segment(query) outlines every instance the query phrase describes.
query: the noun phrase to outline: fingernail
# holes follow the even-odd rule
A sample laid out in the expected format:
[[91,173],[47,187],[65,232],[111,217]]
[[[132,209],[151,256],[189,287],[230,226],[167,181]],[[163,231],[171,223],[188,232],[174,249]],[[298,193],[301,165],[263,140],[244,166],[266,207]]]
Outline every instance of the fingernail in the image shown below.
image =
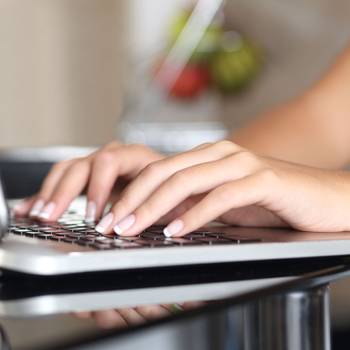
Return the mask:
[[183,221],[178,219],[169,224],[166,228],[164,228],[163,232],[166,237],[171,237],[175,235],[181,231],[184,227],[184,225]]
[[50,202],[45,206],[39,214],[38,217],[42,219],[49,219],[54,210],[56,206],[56,204],[52,202]]
[[44,202],[43,200],[39,199],[34,204],[29,214],[30,217],[34,217],[39,215],[39,214],[43,208],[45,203]]
[[124,231],[125,231],[128,229],[135,223],[136,219],[135,215],[133,214],[130,215],[126,217],[115,225],[114,228],[114,232],[118,234],[118,235],[122,235]]
[[104,233],[108,227],[109,227],[113,220],[113,215],[111,212],[104,217],[102,219],[95,228],[95,230],[99,233]]
[[89,201],[87,205],[86,213],[85,217],[85,221],[88,222],[93,222],[95,221],[96,211],[96,203],[92,201]]

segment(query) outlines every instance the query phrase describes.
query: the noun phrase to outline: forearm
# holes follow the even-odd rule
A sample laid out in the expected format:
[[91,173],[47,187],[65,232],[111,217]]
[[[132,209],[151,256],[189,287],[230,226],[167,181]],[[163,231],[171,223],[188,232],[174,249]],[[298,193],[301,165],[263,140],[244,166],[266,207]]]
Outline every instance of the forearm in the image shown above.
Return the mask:
[[261,115],[251,123],[231,135],[230,139],[239,144],[255,152],[289,161],[325,168],[340,168],[349,162],[350,154],[350,50],[347,50],[338,60],[326,76],[317,84],[302,96],[284,105],[279,106]]

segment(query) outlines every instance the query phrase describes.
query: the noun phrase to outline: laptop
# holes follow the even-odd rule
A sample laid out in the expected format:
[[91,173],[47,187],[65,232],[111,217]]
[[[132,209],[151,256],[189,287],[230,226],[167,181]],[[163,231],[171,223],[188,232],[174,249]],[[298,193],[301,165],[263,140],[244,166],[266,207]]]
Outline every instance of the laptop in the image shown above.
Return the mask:
[[0,247],[0,269],[45,276],[103,271],[189,266],[222,263],[325,257],[350,255],[350,232],[334,233],[312,233],[281,229],[248,228],[234,227],[212,224],[181,238],[167,238],[162,234],[163,227],[153,225],[136,237],[123,237],[99,234],[95,231],[93,223],[86,223],[84,219],[85,199],[77,198],[57,222],[43,223],[27,218],[16,218],[10,215],[10,207],[15,204],[13,200],[6,201],[2,185],[0,183],[0,230],[2,237]]

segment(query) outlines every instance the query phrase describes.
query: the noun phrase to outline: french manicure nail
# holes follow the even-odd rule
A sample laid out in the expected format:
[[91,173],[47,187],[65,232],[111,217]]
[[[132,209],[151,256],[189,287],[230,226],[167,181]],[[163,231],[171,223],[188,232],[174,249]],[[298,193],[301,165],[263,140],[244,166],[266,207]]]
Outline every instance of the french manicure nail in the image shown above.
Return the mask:
[[136,219],[135,215],[133,214],[132,214],[119,221],[114,227],[114,231],[119,235],[121,235],[135,223]]
[[113,220],[113,215],[112,213],[108,213],[105,217],[104,216],[95,228],[95,230],[99,233],[104,233],[108,227],[109,227]]
[[184,227],[184,224],[182,220],[177,219],[169,224],[163,231],[164,235],[167,237],[171,237],[175,235],[181,231]]
[[45,203],[44,202],[43,200],[39,199],[34,204],[29,214],[30,217],[34,217],[39,215],[39,214],[43,208]]
[[96,213],[96,203],[92,201],[89,201],[87,205],[86,213],[85,217],[85,221],[88,222],[93,222],[95,221]]
[[56,206],[56,204],[52,202],[50,202],[45,206],[39,214],[38,217],[42,219],[49,219],[54,210]]

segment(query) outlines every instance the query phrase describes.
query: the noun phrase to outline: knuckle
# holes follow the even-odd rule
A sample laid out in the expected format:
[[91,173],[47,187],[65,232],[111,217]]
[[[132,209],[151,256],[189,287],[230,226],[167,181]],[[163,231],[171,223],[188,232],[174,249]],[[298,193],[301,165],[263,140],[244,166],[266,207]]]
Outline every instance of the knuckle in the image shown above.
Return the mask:
[[71,166],[72,167],[78,167],[85,166],[88,162],[86,158],[80,158],[76,160]]
[[237,149],[238,146],[234,143],[228,140],[223,140],[219,141],[215,144],[221,148],[229,150],[229,151],[232,150],[232,151]]
[[118,142],[114,140],[115,141],[112,141],[104,145],[101,149],[101,151],[107,150],[110,149],[114,149],[120,146],[119,142]]
[[266,168],[261,170],[260,170],[258,174],[259,180],[263,182],[265,185],[276,184],[276,181],[278,181],[279,177],[277,173],[274,169],[270,168]]
[[181,170],[172,175],[170,179],[170,185],[174,186],[179,185],[185,185],[190,175],[190,171],[186,170]]
[[117,155],[115,150],[110,149],[106,149],[104,150],[103,150],[96,155],[94,161],[96,163],[108,164],[116,160],[117,159]]
[[211,142],[205,142],[207,143],[203,143],[193,148],[193,150],[200,150],[209,146],[211,146],[214,144]]
[[154,157],[155,153],[152,149],[145,145],[141,144],[133,144],[126,146],[130,152],[136,156],[140,157],[140,156],[145,158],[142,158],[146,161],[148,159],[156,159],[158,158]]
[[148,147],[142,144],[134,143],[130,144],[129,144],[124,147],[126,147],[132,150],[139,151],[143,151],[148,150]]
[[76,172],[74,171],[79,171],[84,167],[88,165],[88,161],[84,158],[79,158],[81,159],[77,159],[75,162],[68,166],[67,171],[67,173]]
[[51,171],[60,171],[76,161],[76,159],[73,159],[69,160],[64,160],[56,163],[52,166]]
[[256,164],[257,160],[257,157],[252,153],[248,151],[243,150],[236,153],[232,156],[232,158],[236,163],[237,161],[243,165],[248,166]]
[[146,177],[152,177],[156,176],[160,173],[162,166],[162,165],[161,161],[157,161],[149,164],[142,170],[141,174]]

